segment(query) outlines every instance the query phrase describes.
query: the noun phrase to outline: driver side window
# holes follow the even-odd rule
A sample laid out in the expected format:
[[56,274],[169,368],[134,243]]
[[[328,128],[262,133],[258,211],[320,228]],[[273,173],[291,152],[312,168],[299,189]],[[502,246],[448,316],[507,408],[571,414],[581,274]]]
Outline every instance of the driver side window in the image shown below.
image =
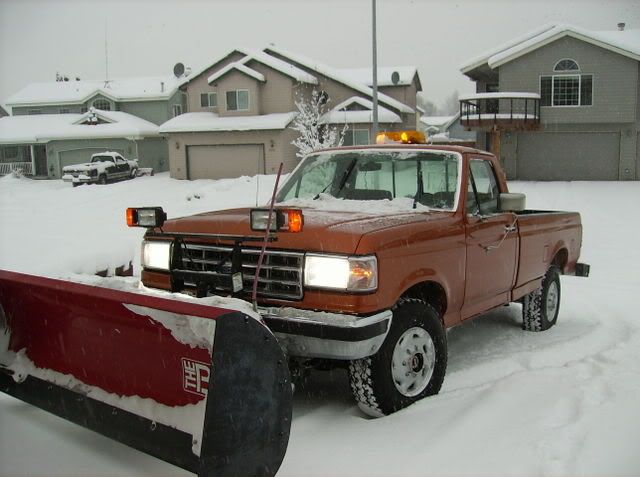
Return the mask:
[[478,159],[472,159],[470,162],[469,177],[466,208],[468,214],[472,215],[479,212],[483,215],[490,215],[499,213],[499,190],[493,167],[489,161]]

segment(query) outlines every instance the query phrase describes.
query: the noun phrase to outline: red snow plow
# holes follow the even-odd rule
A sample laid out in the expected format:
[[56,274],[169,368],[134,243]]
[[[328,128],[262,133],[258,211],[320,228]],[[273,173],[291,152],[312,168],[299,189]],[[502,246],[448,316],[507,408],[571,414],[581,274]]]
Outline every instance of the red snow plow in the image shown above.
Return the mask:
[[123,291],[4,271],[0,271],[0,390],[17,398],[201,476],[274,476],[285,456],[291,423],[292,393],[286,358],[272,333],[259,321],[241,312],[141,293]]

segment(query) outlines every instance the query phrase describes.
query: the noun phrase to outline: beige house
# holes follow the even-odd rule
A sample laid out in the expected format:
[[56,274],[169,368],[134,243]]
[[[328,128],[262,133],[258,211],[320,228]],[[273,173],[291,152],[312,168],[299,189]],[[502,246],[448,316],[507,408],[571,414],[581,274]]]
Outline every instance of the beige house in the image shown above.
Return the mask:
[[[186,96],[187,112],[164,123],[159,129],[168,139],[171,177],[186,179],[233,177],[263,173],[275,173],[281,161],[287,172],[297,165],[296,150],[291,143],[297,134],[289,127],[296,115],[295,101],[299,98],[309,98],[314,89],[327,98],[327,112],[322,119],[325,124],[349,126],[345,135],[345,145],[371,143],[372,105],[371,70],[339,70],[270,46],[263,51],[234,50],[214,63],[189,75],[179,86]],[[381,130],[416,129],[416,93],[422,89],[415,66],[414,67],[380,68],[379,121]]]

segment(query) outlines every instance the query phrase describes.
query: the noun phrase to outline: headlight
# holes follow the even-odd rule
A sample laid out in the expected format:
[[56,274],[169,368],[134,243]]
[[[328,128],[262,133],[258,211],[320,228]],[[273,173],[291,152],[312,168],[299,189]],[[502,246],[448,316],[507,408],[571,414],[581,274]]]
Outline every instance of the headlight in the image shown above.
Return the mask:
[[349,291],[371,291],[377,289],[377,261],[375,256],[348,257],[314,254],[307,254],[305,260],[304,280],[307,287],[324,288]]
[[141,262],[143,267],[161,270],[170,270],[170,262],[172,242],[158,241],[144,241],[142,245],[142,258]]

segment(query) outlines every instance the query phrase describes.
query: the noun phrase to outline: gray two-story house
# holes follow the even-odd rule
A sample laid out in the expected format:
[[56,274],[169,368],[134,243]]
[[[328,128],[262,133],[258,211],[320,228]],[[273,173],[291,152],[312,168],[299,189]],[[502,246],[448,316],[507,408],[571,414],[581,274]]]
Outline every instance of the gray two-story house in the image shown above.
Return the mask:
[[153,168],[158,171],[167,170],[169,165],[167,143],[159,131],[159,125],[186,110],[186,97],[177,88],[182,78],[174,76],[90,81],[73,80],[30,84],[6,100],[12,111],[11,116],[0,119],[0,175],[19,168],[24,173],[38,177],[60,178],[62,168],[66,165],[88,161],[93,153],[109,150],[118,152],[129,158],[137,158],[141,167]]
[[462,126],[478,132],[478,146],[492,151],[499,157],[509,178],[527,180],[636,180],[640,178],[640,31],[626,28],[621,23],[615,31],[591,31],[569,25],[547,25],[508,43],[469,62],[461,71],[476,83],[476,94],[460,96],[460,118]]
[[[369,85],[371,73],[360,70],[339,70],[271,46],[262,51],[234,50],[216,61],[190,74],[179,87],[186,97],[188,113],[169,120],[159,130],[168,137],[171,177],[189,179],[232,177],[276,172],[280,162],[284,163],[285,173],[297,165],[296,148],[291,144],[297,135],[290,127],[297,113],[296,101],[309,99],[315,89],[326,101],[326,112],[321,119],[322,123],[343,129],[346,124],[345,144],[367,144],[373,141],[371,127],[373,119],[372,90]],[[379,97],[379,119],[381,130],[416,129],[416,92],[422,89],[415,67],[402,67],[397,69],[381,68],[379,74],[382,80]]]

